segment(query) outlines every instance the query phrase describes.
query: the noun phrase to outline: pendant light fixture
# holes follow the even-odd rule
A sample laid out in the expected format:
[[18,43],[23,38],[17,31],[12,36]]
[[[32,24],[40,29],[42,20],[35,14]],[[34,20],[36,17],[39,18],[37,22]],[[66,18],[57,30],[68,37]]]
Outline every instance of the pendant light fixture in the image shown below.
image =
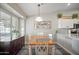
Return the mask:
[[72,4],[68,3],[67,6],[70,6]]
[[38,18],[37,16],[35,20],[41,22],[39,21],[43,21],[42,17],[40,15],[40,10],[41,4],[36,5],[38,6]]

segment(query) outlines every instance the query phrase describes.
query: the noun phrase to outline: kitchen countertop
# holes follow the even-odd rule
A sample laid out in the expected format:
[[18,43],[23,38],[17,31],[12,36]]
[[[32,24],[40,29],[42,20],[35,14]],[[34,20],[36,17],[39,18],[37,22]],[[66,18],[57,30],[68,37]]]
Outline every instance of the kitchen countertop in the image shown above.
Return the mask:
[[75,38],[79,40],[79,35],[77,34],[71,34],[65,33],[67,34],[62,33],[58,33],[56,34],[60,34],[70,38]]
[[[71,53],[75,55],[78,54],[79,56],[79,35],[77,34],[69,34],[65,33],[67,34],[59,33],[57,34],[64,36],[66,38],[71,39],[72,43],[72,51],[69,52],[73,52]],[[77,54],[77,52],[78,52],[78,53]]]
[[11,37],[7,37],[6,39],[3,35],[3,37],[0,37],[0,42],[9,42],[17,39],[13,38],[11,41]]
[[79,35],[75,34],[71,34],[71,37],[75,38],[79,38]]

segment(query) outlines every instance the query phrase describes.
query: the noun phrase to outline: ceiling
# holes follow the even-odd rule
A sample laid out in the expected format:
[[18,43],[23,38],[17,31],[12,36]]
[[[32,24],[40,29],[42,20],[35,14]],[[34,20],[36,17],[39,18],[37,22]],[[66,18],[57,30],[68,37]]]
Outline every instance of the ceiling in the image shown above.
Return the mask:
[[[40,9],[40,14],[47,14],[55,12],[64,11],[78,10],[79,10],[79,3],[72,3],[68,6],[67,4],[69,3],[42,3]],[[38,6],[37,5],[39,4],[35,3],[18,3],[18,6],[22,9],[24,13],[28,16],[38,15]]]

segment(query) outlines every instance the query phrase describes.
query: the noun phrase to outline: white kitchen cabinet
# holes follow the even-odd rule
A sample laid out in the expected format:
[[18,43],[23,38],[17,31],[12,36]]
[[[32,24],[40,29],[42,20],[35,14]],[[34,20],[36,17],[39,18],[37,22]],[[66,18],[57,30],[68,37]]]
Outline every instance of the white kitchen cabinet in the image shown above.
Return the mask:
[[66,49],[71,52],[72,52],[72,38],[69,37],[65,35],[61,34],[57,34],[57,42]]
[[73,23],[79,23],[79,19],[73,19]]
[[64,47],[70,51],[72,51],[72,38],[71,38],[67,36],[65,36],[65,43]]
[[79,55],[79,37],[73,37],[72,44],[72,48],[74,52],[75,53]]
[[64,47],[65,42],[64,44],[65,41],[65,39],[64,35],[60,34],[57,34],[57,42]]
[[79,21],[79,20],[73,19],[59,19],[58,22],[58,28],[73,28],[73,24],[76,23],[78,23]]

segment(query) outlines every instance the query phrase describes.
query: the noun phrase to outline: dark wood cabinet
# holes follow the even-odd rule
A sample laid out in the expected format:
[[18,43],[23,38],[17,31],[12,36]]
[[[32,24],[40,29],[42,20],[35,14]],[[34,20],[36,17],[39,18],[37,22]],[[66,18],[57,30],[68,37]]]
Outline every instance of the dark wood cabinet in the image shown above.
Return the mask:
[[[24,45],[24,37],[25,36],[21,37],[17,39],[13,40],[9,42],[11,44],[8,44],[8,46],[4,48],[4,44],[2,47],[3,48],[0,48],[0,53],[1,51],[2,49],[2,52],[4,52],[6,51],[6,48],[8,53],[6,53],[7,54],[12,55],[16,55],[21,49]],[[6,54],[5,53],[3,53],[2,54]],[[6,42],[5,41],[5,43],[6,43]],[[3,50],[4,50],[5,51],[3,51]]]
[[24,37],[21,37],[17,39],[10,42],[10,50],[9,48],[10,53],[8,54],[13,54],[13,55],[18,53],[20,49],[24,46]]

